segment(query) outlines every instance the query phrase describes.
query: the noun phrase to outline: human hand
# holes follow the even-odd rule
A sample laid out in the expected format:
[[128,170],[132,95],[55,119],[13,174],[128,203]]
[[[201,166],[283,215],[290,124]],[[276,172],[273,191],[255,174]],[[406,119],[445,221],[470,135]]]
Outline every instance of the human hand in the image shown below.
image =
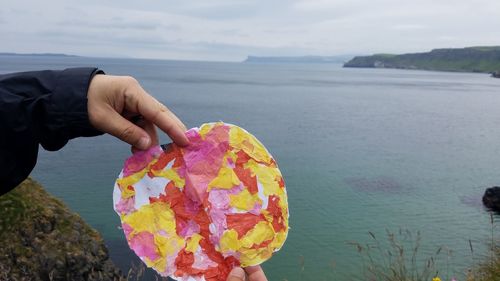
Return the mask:
[[239,267],[233,268],[231,272],[229,274],[227,281],[243,281],[247,280],[248,281],[267,281],[267,279],[261,267],[262,266],[249,266],[251,267],[246,267],[243,271],[243,269]]
[[[97,129],[103,132],[108,133],[132,145],[132,150],[144,150],[154,145],[158,145],[158,138],[155,127],[157,126],[168,135],[177,145],[184,146],[190,143],[184,133],[187,129],[181,121],[166,107],[146,92],[134,78],[126,76],[95,75],[91,81],[87,94],[88,104],[88,112],[90,123]],[[138,116],[143,118],[140,122],[132,123],[131,119]]]

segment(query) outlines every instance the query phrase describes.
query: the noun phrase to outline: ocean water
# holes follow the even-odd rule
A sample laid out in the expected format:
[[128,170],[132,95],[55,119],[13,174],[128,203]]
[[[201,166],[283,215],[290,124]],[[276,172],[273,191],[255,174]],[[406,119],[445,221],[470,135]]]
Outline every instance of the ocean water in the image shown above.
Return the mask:
[[[481,207],[481,197],[486,187],[500,184],[500,79],[493,79],[484,74],[476,74],[374,69],[346,69],[330,64],[261,64],[169,61],[64,57],[0,57],[0,73],[79,66],[96,66],[110,74],[135,76],[145,89],[173,110],[188,127],[219,120],[242,126],[260,139],[276,159],[285,179],[289,197],[291,229],[285,247],[263,265],[270,280],[351,280],[362,273],[362,262],[355,248],[347,242],[371,243],[370,232],[383,241],[386,231],[397,232],[401,229],[422,233],[420,254],[424,256],[433,254],[441,246],[445,247],[438,262],[441,276],[455,276],[462,280],[467,269],[487,255],[492,229],[489,213]],[[38,163],[31,175],[103,234],[113,259],[126,272],[134,259],[119,228],[119,219],[112,209],[112,192],[114,181],[130,151],[127,145],[109,136],[74,139],[59,152],[40,151]],[[161,135],[162,142],[169,142],[168,137]]]

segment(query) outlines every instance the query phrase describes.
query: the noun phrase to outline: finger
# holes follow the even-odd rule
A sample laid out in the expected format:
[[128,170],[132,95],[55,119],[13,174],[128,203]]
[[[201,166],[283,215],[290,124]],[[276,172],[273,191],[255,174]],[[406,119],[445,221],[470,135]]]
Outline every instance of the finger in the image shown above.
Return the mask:
[[138,126],[129,121],[124,118],[114,110],[110,109],[111,110],[106,110],[106,114],[100,114],[102,122],[99,122],[99,129],[104,132],[106,132],[142,150],[149,148],[151,144],[151,139],[148,133],[144,130]]
[[178,124],[181,128],[183,131],[187,131],[187,128],[183,122],[174,114],[170,111],[168,112],[170,112],[172,117],[176,120]]
[[263,270],[261,266],[259,265],[257,266],[250,266],[245,268],[246,273],[247,273],[249,278],[247,279],[250,281],[267,281],[267,279]]
[[[143,119],[137,120],[139,121],[134,122],[137,126],[141,127],[149,136],[151,140],[151,143],[149,147],[157,146],[159,144],[158,137],[156,129],[156,126],[152,123]],[[131,148],[132,153],[135,153],[140,150],[142,150],[137,147],[133,146]]]
[[187,129],[186,127],[180,119],[171,111],[162,103],[157,100],[153,97],[154,100],[158,103],[158,107],[166,112],[166,114],[168,114],[170,118],[172,118],[175,122],[183,131],[187,131]]
[[155,99],[160,109],[160,111],[164,111],[168,116],[168,117],[172,119],[175,123],[182,131],[183,133],[188,130],[187,129],[186,127],[180,119],[171,111],[163,104]]
[[177,144],[183,146],[190,144],[188,140],[184,133],[185,132],[178,122],[180,122],[178,118],[165,106],[160,103],[141,88],[142,93],[140,96],[136,107],[139,112],[145,119],[150,121],[160,128],[163,131]]
[[228,281],[245,281],[245,272],[242,268],[238,267],[236,267],[232,269],[232,270],[229,274],[227,280]]

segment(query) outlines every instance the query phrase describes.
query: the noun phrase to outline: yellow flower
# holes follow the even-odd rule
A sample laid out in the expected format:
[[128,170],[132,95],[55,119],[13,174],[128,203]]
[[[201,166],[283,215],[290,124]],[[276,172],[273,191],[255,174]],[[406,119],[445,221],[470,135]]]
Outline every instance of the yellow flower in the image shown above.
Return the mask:
[[440,281],[442,280],[438,277],[435,277],[431,280],[434,281]]

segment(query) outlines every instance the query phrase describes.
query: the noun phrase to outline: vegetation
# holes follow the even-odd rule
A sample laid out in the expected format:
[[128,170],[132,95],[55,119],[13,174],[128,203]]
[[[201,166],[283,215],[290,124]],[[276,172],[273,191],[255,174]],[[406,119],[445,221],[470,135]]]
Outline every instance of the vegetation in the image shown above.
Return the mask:
[[[496,237],[495,236],[495,218],[493,214],[494,213],[490,213],[491,231],[491,241],[489,242],[490,246],[490,254],[488,258],[480,263],[477,267],[473,268],[469,273],[467,277],[467,281],[500,281],[500,246]],[[471,251],[473,251],[472,246],[471,247]]]
[[[425,256],[420,252],[421,236],[419,232],[415,234],[407,230],[400,229],[398,233],[394,233],[387,231],[386,239],[380,240],[371,232],[368,233],[371,237],[371,241],[365,245],[355,242],[348,243],[355,246],[362,260],[362,265],[363,271],[361,276],[357,276],[357,279],[365,281],[484,281],[500,281],[500,246],[495,229],[495,218],[493,214],[490,214],[491,220],[491,241],[487,242],[490,246],[490,251],[485,256],[481,256],[481,262],[472,266],[464,276],[454,276],[450,271],[450,262],[452,251],[445,247],[440,247],[432,254]],[[471,241],[469,240],[470,251],[474,258],[474,249]]]
[[415,53],[398,55],[386,54],[378,54],[370,56],[360,56],[356,57],[344,64],[344,67],[390,68],[431,70],[442,71],[475,72],[492,73],[500,70],[500,46],[492,47],[472,47],[456,49],[435,49],[429,52],[421,53]]
[[415,234],[407,230],[400,229],[398,233],[394,233],[387,231],[387,236],[385,240],[380,240],[376,238],[375,234],[368,232],[373,240],[365,245],[354,242],[350,242],[351,245],[355,246],[363,262],[363,271],[362,276],[358,276],[360,280],[381,281],[430,281],[439,276],[445,276],[449,275],[447,262],[445,272],[440,272],[437,266],[437,261],[443,258],[442,255],[446,253],[446,261],[450,261],[451,251],[439,246],[436,252],[425,258],[420,251],[421,236],[419,232]]
[[0,280],[84,280],[80,277],[85,276],[85,280],[122,280],[123,278],[118,270],[109,259],[108,253],[100,234],[89,226],[77,215],[73,213],[59,200],[51,196],[37,183],[31,179],[27,179],[12,191],[0,197],[0,265]]
[[496,246],[492,253],[493,253],[492,257],[488,260],[482,263],[475,269],[470,272],[467,281],[500,281],[500,247]]

